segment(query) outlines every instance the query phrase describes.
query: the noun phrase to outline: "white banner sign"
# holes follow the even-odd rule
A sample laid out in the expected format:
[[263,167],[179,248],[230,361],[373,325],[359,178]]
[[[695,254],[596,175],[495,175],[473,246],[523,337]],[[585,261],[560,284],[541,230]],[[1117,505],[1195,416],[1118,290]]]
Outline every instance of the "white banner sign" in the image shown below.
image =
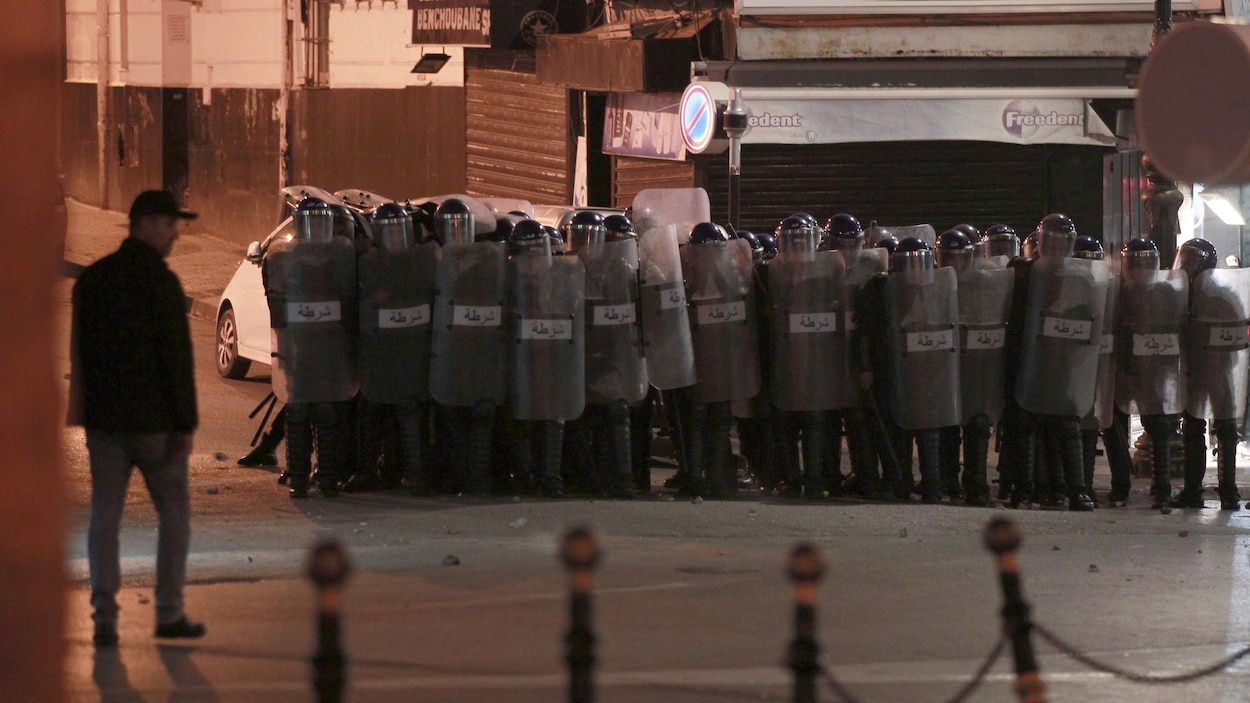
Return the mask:
[[378,324],[381,329],[403,328],[419,326],[430,322],[430,304],[424,304],[412,307],[388,309],[384,308],[378,310]]
[[321,301],[294,303],[287,303],[287,311],[288,323],[333,322],[341,321],[341,303],[337,299],[329,301]]
[[502,322],[502,306],[468,306],[454,305],[453,310],[453,316],[452,325],[457,326],[466,326],[489,327],[500,326]]
[[831,332],[837,332],[836,324],[838,316],[837,312],[827,312],[823,313],[789,313],[789,334],[795,334]]
[[1085,101],[1079,98],[1017,99],[794,99],[779,100],[747,95],[744,100],[748,115],[748,127],[742,139],[744,144],[796,144],[944,140],[970,140],[1026,144],[1079,144],[1107,146],[1115,138],[1093,111],[1087,111]]
[[631,324],[635,319],[635,304],[622,304],[620,305],[597,305],[593,307],[593,314],[592,325],[599,326],[610,326]]
[[520,339],[525,340],[571,340],[573,332],[573,323],[568,320],[540,319],[522,319],[519,323],[518,327]]
[[913,353],[937,351],[951,351],[954,347],[954,330],[950,329],[945,330],[911,333],[906,333],[905,344],[906,353]]

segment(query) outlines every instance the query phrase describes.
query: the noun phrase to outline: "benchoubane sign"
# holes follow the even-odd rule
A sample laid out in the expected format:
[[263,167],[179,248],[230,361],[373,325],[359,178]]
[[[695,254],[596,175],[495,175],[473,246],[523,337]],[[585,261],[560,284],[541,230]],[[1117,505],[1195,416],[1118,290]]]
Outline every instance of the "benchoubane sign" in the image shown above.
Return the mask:
[[491,10],[488,2],[475,2],[471,0],[409,0],[409,6],[413,13],[412,44],[477,47],[489,47],[491,43]]

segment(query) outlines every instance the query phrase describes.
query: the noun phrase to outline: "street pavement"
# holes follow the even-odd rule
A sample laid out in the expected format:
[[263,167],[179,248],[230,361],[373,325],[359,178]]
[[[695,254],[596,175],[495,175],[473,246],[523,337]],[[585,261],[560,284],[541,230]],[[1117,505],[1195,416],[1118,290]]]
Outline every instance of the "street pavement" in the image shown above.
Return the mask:
[[[321,539],[343,544],[355,567],[344,592],[343,647],[349,660],[345,701],[553,701],[567,698],[563,639],[568,627],[568,576],[556,555],[561,536],[571,525],[593,528],[604,554],[593,583],[597,700],[605,702],[789,701],[791,676],[784,663],[793,623],[793,592],[784,572],[786,552],[799,541],[815,545],[827,564],[817,604],[822,663],[860,701],[936,701],[950,699],[990,653],[1001,633],[998,575],[980,536],[988,519],[1008,516],[1026,535],[1019,554],[1023,588],[1035,621],[1100,661],[1153,676],[1191,671],[1245,648],[1250,640],[1250,511],[1222,512],[1211,493],[1205,510],[1151,511],[1140,479],[1127,509],[1102,509],[1089,514],[849,501],[801,502],[747,495],[724,502],[680,499],[659,487],[673,466],[662,450],[653,470],[654,494],[636,501],[434,498],[386,492],[292,502],[275,480],[276,469],[240,469],[233,460],[247,451],[256,422],[246,416],[268,391],[267,369],[257,368],[241,382],[218,378],[212,364],[212,308],[243,253],[241,247],[195,229],[180,238],[169,260],[190,298],[202,421],[191,465],[193,533],[187,613],[208,623],[208,636],[193,642],[165,642],[152,638],[155,517],[140,481],[132,482],[122,540],[121,647],[93,650],[86,583],[85,522],[90,487],[80,430],[63,432],[67,486],[76,509],[67,547],[67,701],[280,703],[315,700],[309,660],[315,649],[316,591],[304,573],[307,553]],[[1148,685],[1123,681],[1077,663],[1033,637],[1051,701],[1243,701],[1250,697],[1250,668],[1241,665],[1188,684]],[[125,216],[71,203],[66,271],[110,252],[125,235]],[[997,660],[971,701],[1011,700],[1010,652]],[[1100,457],[1095,484],[1105,491],[1110,477]],[[57,288],[67,320],[69,280]],[[824,686],[819,700],[840,700]]]

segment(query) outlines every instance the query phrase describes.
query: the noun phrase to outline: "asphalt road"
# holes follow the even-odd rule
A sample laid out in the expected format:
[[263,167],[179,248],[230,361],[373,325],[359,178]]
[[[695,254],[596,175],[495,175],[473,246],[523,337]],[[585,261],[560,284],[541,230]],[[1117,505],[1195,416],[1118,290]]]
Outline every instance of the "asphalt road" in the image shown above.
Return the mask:
[[[210,625],[207,637],[191,644],[159,645],[151,636],[155,519],[140,480],[132,484],[123,539],[122,647],[98,654],[91,647],[84,550],[89,481],[80,431],[65,430],[68,486],[77,508],[67,549],[69,638],[66,685],[71,702],[313,701],[308,660],[313,650],[315,592],[303,574],[306,551],[320,538],[335,538],[348,549],[356,568],[345,593],[344,646],[350,661],[347,701],[550,701],[565,698],[563,637],[567,628],[567,577],[555,554],[560,535],[571,525],[591,526],[605,553],[594,583],[598,701],[663,703],[692,701],[789,700],[791,676],[783,664],[792,624],[792,590],[783,572],[786,551],[799,540],[817,545],[828,564],[818,606],[822,659],[833,674],[863,701],[939,701],[952,696],[992,649],[1000,633],[998,580],[980,535],[987,520],[1002,515],[1016,519],[1026,535],[1020,556],[1024,588],[1036,621],[1103,661],[1155,676],[1198,668],[1244,647],[1250,639],[1250,512],[1203,511],[1150,512],[1140,491],[1130,508],[1088,514],[846,502],[814,504],[752,498],[694,503],[663,494],[632,502],[578,500],[413,498],[399,492],[291,502],[271,471],[237,468],[256,424],[245,416],[268,392],[267,377],[256,371],[245,381],[222,381],[212,367],[212,324],[192,318],[202,421],[192,462],[193,537],[187,611]],[[1241,667],[1185,685],[1149,686],[1125,682],[1077,664],[1034,638],[1051,701],[1243,701],[1250,697],[1249,669]],[[1011,657],[1004,655],[971,701],[1010,700]],[[59,290],[68,312],[68,282]],[[840,700],[825,688],[820,700]]]

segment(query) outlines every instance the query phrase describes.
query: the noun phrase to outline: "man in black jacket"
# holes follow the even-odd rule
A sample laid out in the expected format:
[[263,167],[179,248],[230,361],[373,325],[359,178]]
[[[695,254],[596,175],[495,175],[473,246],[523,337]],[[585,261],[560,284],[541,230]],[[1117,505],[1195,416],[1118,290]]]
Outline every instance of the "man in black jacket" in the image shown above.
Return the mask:
[[129,235],[116,252],[87,267],[73,288],[71,423],[85,426],[92,481],[92,511],[87,541],[96,647],[116,646],[118,640],[116,595],[120,587],[119,534],[132,467],[139,467],[157,510],[159,533],[156,578],[157,638],[195,638],[205,634],[205,626],[187,619],[182,607],[190,529],[188,462],[194,431],[198,423],[192,352],[183,291],[177,278],[164,262],[179,234],[180,220],[194,219],[196,214],[181,209],[171,192],[144,191],[131,206]]

